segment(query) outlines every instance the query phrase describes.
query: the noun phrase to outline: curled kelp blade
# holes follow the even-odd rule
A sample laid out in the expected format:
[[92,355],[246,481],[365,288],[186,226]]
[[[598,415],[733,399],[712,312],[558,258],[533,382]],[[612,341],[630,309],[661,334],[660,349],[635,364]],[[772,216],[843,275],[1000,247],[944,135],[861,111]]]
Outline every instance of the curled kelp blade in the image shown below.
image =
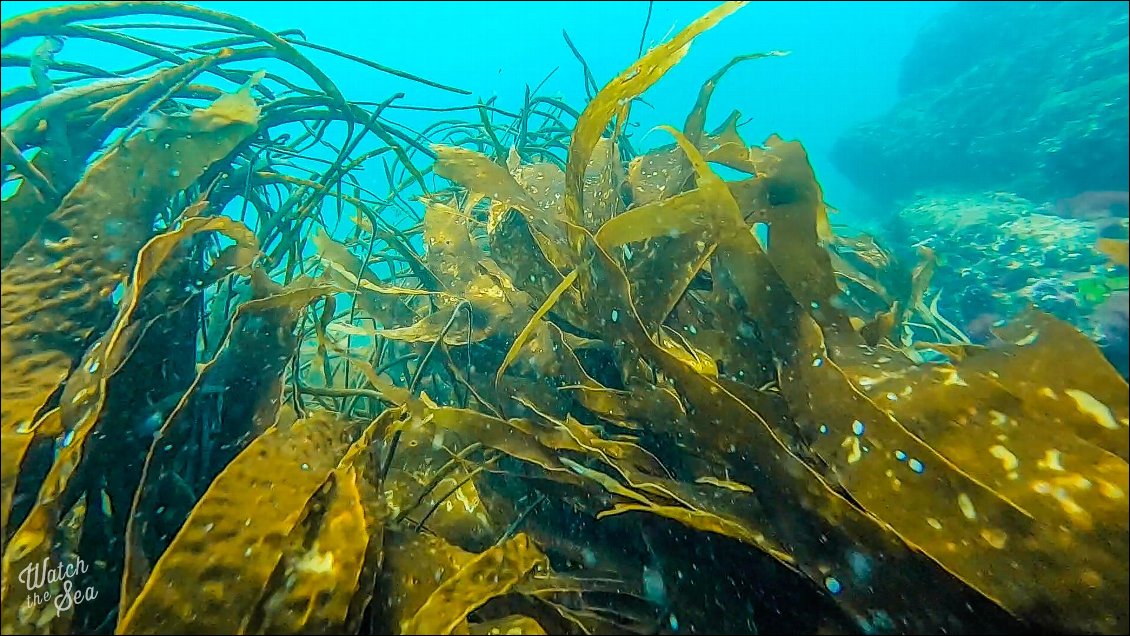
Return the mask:
[[[608,123],[616,113],[622,110],[629,101],[642,93],[682,59],[694,39],[743,6],[744,2],[728,2],[714,9],[685,28],[668,41],[651,50],[602,89],[587,105],[573,132],[566,169],[565,216],[571,223],[578,223],[582,217],[584,174],[593,153]],[[579,237],[574,236],[572,240],[574,251],[579,249]]]
[[[934,402],[964,411],[964,415],[941,415],[939,407],[927,407],[929,415],[902,410],[914,402],[914,383],[887,382],[914,367],[908,360],[887,356],[886,366],[865,358],[853,331],[840,327],[841,318],[820,303],[822,283],[831,270],[824,259],[784,259],[783,253],[793,254],[793,246],[815,246],[819,240],[820,192],[810,189],[811,196],[790,201],[770,212],[770,259],[799,306],[821,307],[810,316],[797,315],[797,338],[780,350],[790,361],[782,378],[783,394],[809,408],[808,428],[815,437],[813,449],[834,471],[836,478],[857,501],[954,574],[1019,616],[1028,614],[1039,596],[1072,568],[1054,547],[1057,533],[1085,533],[1090,527],[1088,516],[1064,490],[1062,508],[1075,530],[1067,531],[1054,513],[1022,504],[1027,497],[1003,482],[996,486],[972,454],[979,437],[987,455],[994,448],[1007,459],[1025,455],[1035,464],[1033,453],[1012,452],[993,427],[1008,421],[1009,403],[1017,398],[995,389],[1000,373],[978,377],[950,368],[922,369],[914,372],[939,374],[938,380],[916,383],[920,388],[946,388],[947,397],[923,397],[922,405]],[[1096,471],[1082,479],[1119,486],[1125,480],[1125,462],[1066,440],[1058,445],[1087,457],[1075,464]],[[1073,593],[1060,594],[1060,616],[1088,629],[1106,630],[1126,619],[1099,608],[1106,600],[1084,608]],[[1092,580],[1120,580],[1114,565],[1125,550],[1125,541],[1097,538],[1084,543],[1105,546],[1085,561],[1098,568]],[[1005,548],[1019,534],[1023,545],[1042,555],[1025,561],[1046,564],[1024,579],[1030,586],[1001,574],[1016,553]],[[810,179],[802,169],[787,166],[802,157],[785,153],[777,177]],[[927,259],[915,274],[912,297],[921,297],[932,261]],[[1104,498],[1091,499],[1095,513],[1122,518]],[[946,444],[941,437],[950,420],[965,430]],[[857,386],[877,387],[875,398],[866,397]],[[1118,385],[1112,371],[1105,379],[1110,392]],[[914,501],[914,506],[893,507],[893,499]],[[999,395],[995,409],[980,396]],[[856,366],[857,380],[840,363]],[[1040,582],[1038,578],[1052,571],[1060,572]],[[1125,397],[1113,399],[1112,404],[1125,403]],[[747,290],[761,285],[749,280]],[[986,568],[985,563],[1000,560],[996,566]],[[924,515],[929,529],[920,527]]]
[[246,633],[324,633],[328,631],[356,631],[361,618],[360,611],[371,599],[376,571],[380,566],[386,515],[376,491],[375,473],[370,469],[373,464],[372,443],[379,420],[373,422],[351,445],[336,467],[327,476],[321,487],[306,502],[302,517],[287,536],[281,555],[245,628]]
[[545,569],[549,566],[544,557],[526,535],[519,534],[508,541],[477,555],[469,561],[452,577],[448,579],[434,591],[412,617],[401,623],[401,633],[413,634],[418,633],[450,634],[463,623],[468,615],[491,598],[504,594],[538,568]]
[[[139,593],[154,556],[145,550],[146,538],[153,539],[154,514],[137,514],[142,510],[154,510],[160,506],[158,485],[172,473],[177,457],[176,450],[183,447],[189,438],[191,406],[213,391],[224,391],[238,385],[242,398],[226,418],[221,418],[218,434],[228,441],[211,461],[217,471],[253,437],[272,425],[279,406],[279,379],[295,348],[293,332],[298,312],[312,301],[333,294],[334,288],[295,281],[289,289],[275,286],[275,293],[247,301],[237,308],[216,356],[200,366],[196,376],[168,413],[159,421],[146,454],[140,481],[131,506],[133,512],[125,529],[126,557],[121,600],[123,612]],[[259,323],[259,329],[239,329],[253,320]],[[252,350],[264,357],[251,357]]]
[[[273,535],[287,536],[303,519],[307,501],[321,491],[333,472],[348,447],[347,427],[326,414],[299,421],[285,429],[272,429],[260,436],[217,477],[157,563],[136,599],[123,609],[117,633],[163,633],[185,629],[242,633],[259,599],[271,590],[266,589],[280,556],[280,550],[264,543]],[[169,580],[194,580],[198,584],[190,586],[168,585]],[[342,504],[355,511],[347,491]],[[327,496],[338,497],[336,488],[330,487]],[[357,519],[355,512],[348,512],[354,523]]]

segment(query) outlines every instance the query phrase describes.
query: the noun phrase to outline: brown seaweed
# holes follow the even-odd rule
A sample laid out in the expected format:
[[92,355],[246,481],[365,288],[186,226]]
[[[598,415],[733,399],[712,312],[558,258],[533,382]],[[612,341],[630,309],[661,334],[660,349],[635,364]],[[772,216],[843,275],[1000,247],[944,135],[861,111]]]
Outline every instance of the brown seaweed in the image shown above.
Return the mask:
[[[123,2],[52,9],[6,21],[0,43],[64,33],[143,53],[150,60],[109,80],[57,51],[34,59],[36,88],[16,95],[31,107],[4,130],[3,163],[20,184],[4,207],[2,365],[3,624],[6,633],[654,633],[662,631],[1007,632],[1033,628],[1115,634],[1126,630],[1129,407],[1126,384],[1086,337],[1053,317],[1033,311],[999,330],[997,344],[974,347],[939,311],[930,276],[943,263],[927,250],[906,268],[873,238],[838,236],[802,144],[772,136],[756,146],[742,140],[736,111],[709,133],[706,116],[714,87],[732,65],[781,53],[740,54],[706,81],[673,144],[638,154],[627,128],[630,104],[684,57],[691,42],[743,4],[726,2],[649,52],[593,95],[582,111],[531,91],[518,113],[479,103],[416,134],[383,119],[401,95],[374,107],[350,102],[297,47],[335,51],[213,11],[179,4]],[[68,614],[24,603],[19,577],[30,565],[60,557],[89,559],[102,599]],[[144,13],[182,17],[213,38],[189,50],[128,36],[129,25],[86,26],[84,20]],[[240,66],[263,56],[282,59],[317,87]],[[374,69],[443,90],[444,84],[343,54]],[[381,162],[380,192],[354,172]],[[743,173],[729,182],[714,172],[712,162]],[[103,151],[80,175],[68,171]],[[52,84],[61,69],[79,78]],[[321,144],[333,159],[306,152]],[[226,92],[207,80],[241,85]]]

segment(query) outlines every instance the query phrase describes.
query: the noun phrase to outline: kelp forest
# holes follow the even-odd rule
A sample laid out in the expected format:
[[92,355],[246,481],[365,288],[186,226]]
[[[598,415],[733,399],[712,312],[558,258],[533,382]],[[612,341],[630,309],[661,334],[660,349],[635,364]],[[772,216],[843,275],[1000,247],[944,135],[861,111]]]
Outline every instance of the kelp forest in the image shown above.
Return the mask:
[[[939,310],[929,283],[941,256],[924,247],[909,258],[837,225],[799,140],[742,138],[738,111],[707,126],[711,93],[734,64],[769,65],[784,53],[743,51],[700,85],[692,111],[649,135],[659,146],[644,152],[629,118],[645,92],[741,3],[722,4],[647,52],[602,88],[587,72],[588,102],[570,105],[529,88],[515,112],[484,101],[434,110],[434,125],[416,131],[393,123],[407,107],[398,93],[379,103],[351,101],[306,53],[346,56],[367,73],[389,74],[451,94],[460,90],[207,8],[169,2],[70,4],[15,17],[2,24],[3,65],[27,68],[35,83],[4,90],[2,253],[2,623],[4,634],[323,633],[400,634],[912,633],[1125,632],[1129,629],[1128,388],[1091,340],[1066,323],[1033,309],[997,329],[992,343],[975,344]],[[130,68],[99,68],[67,59],[64,41],[93,40],[146,59]],[[198,42],[171,46],[136,34],[161,27]],[[30,56],[7,51],[23,39],[36,45]]]

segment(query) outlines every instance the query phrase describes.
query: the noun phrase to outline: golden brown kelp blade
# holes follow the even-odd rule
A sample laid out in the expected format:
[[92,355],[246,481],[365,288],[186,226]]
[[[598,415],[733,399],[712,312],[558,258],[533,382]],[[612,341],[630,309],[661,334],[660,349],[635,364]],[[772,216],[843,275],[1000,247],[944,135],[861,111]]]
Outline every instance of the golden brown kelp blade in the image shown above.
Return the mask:
[[[804,425],[829,429],[826,438],[816,437],[814,449],[829,466],[832,483],[826,485],[815,475],[798,479],[796,469],[801,460],[785,451],[785,444],[756,413],[653,342],[634,307],[635,301],[617,264],[601,248],[618,244],[616,227],[639,232],[640,240],[661,234],[661,220],[654,227],[628,223],[630,211],[596,233],[591,259],[579,268],[578,284],[587,311],[580,324],[606,337],[629,340],[671,377],[692,411],[708,416],[691,420],[700,451],[711,451],[724,461],[726,448],[765,448],[756,463],[763,472],[775,466],[772,479],[755,483],[754,490],[788,491],[787,500],[801,502],[826,542],[829,534],[839,535],[836,545],[852,546],[870,562],[889,567],[898,553],[902,574],[913,569],[938,601],[935,608],[915,608],[899,590],[897,569],[875,578],[893,583],[887,594],[877,594],[874,581],[861,591],[856,582],[836,575],[814,549],[814,537],[791,536],[787,541],[799,554],[798,565],[814,583],[823,584],[861,621],[871,621],[867,610],[881,597],[903,599],[894,614],[902,625],[923,628],[947,620],[970,621],[972,596],[961,594],[961,580],[1023,617],[1034,618],[1030,609],[1047,585],[1020,586],[969,570],[938,541],[958,541],[961,546],[984,546],[969,563],[992,559],[1002,534],[1036,528],[1024,510],[936,455],[940,452],[896,427],[887,430],[874,404],[850,397],[850,393],[818,378],[837,372],[835,360],[859,345],[843,314],[827,304],[835,290],[830,262],[822,247],[826,232],[823,203],[800,146],[770,139],[760,157],[769,204],[758,212],[769,223],[772,251],[764,255],[748,231],[716,232],[727,237],[711,272],[732,278],[762,332],[781,336],[773,345],[797,374],[782,377],[788,399],[806,403],[815,414]],[[952,524],[954,516],[974,517],[983,509],[1007,528],[975,527],[967,538],[960,533],[932,535],[910,524],[912,515],[932,532],[938,532],[927,520]],[[749,217],[734,209],[728,191],[715,187],[716,195],[707,190],[704,200],[718,207],[715,216],[704,216],[700,223],[713,226]],[[683,146],[696,171],[700,189],[716,183],[693,148]],[[841,486],[873,513],[861,514],[831,488]],[[935,481],[909,482],[923,461],[932,466]],[[781,515],[769,523],[772,532],[795,532],[796,525]],[[1064,605],[1062,615],[1072,621],[1102,614],[1094,605],[1072,617]],[[582,471],[618,495],[635,497],[594,473]],[[1049,537],[1033,543],[1044,560],[1054,541]],[[748,413],[748,424],[729,431],[735,412]],[[831,412],[852,413],[857,418],[836,426]],[[928,277],[916,274],[912,297],[919,297]],[[944,570],[916,555],[918,546],[943,565]],[[835,346],[815,339],[826,324]],[[853,412],[847,404],[869,405],[876,413]],[[874,482],[881,477],[893,485],[889,494]],[[894,447],[914,459],[900,465]],[[889,463],[878,463],[876,452],[889,453]],[[909,473],[906,479],[891,476],[896,468]],[[857,427],[873,431],[862,442]],[[464,184],[474,191],[488,191],[471,181]],[[997,562],[996,572],[1007,571],[1005,561]],[[1104,553],[1117,558],[1116,544]],[[804,399],[804,394],[819,394],[820,400]],[[836,400],[836,409],[818,405]],[[959,580],[951,580],[945,570],[958,574]],[[756,435],[743,439],[736,430]],[[879,471],[873,478],[861,468]],[[514,347],[503,363],[517,355]],[[670,224],[686,220],[675,215]],[[522,334],[532,334],[532,322]],[[913,489],[915,497],[900,496]],[[1065,595],[1058,602],[1072,603]]]
[[[385,541],[387,553],[377,586],[378,594],[375,600],[375,607],[379,613],[378,624],[381,633],[402,633],[401,625],[412,618],[444,580],[456,576],[474,555],[433,536],[407,531],[390,531]],[[440,580],[435,579],[438,571]]]
[[[928,564],[871,516],[861,512],[840,496],[789,451],[764,420],[743,402],[645,338],[630,313],[624,323],[633,341],[640,344],[642,352],[673,379],[690,412],[698,414],[687,423],[695,430],[696,452],[726,463],[731,474],[744,475],[757,493],[772,492],[775,503],[762,502],[762,509],[770,513],[764,532],[790,547],[798,569],[815,584],[833,589],[838,603],[859,621],[873,620],[869,613],[881,597],[886,601],[886,615],[907,629],[926,629],[937,622],[970,620],[972,615],[965,604],[973,600],[961,594],[960,586],[940,579]],[[882,568],[886,574],[876,571],[866,586],[855,587],[842,584],[845,569],[836,565],[844,561],[829,556],[838,549],[854,551],[865,559],[871,569]],[[930,581],[930,593],[937,602],[931,608],[915,607],[904,590],[908,580]],[[600,260],[608,279],[615,280],[613,297],[622,297],[628,282],[611,269],[611,262],[605,257]],[[737,463],[739,459],[756,467],[755,472]],[[780,500],[792,502],[791,506],[779,507]]]
[[[1117,538],[1124,514],[1119,504],[1094,500],[1089,514],[1100,514],[1109,521],[1094,524],[1116,534],[1077,539],[1086,545],[1101,546],[1095,554],[1066,556],[1056,548],[1065,534],[1087,533],[1090,523],[1066,531],[1057,513],[1025,507],[1004,483],[997,490],[977,476],[985,463],[974,455],[978,437],[972,431],[983,432],[982,453],[989,454],[992,439],[998,439],[990,413],[1005,417],[1016,394],[994,404],[974,395],[992,391],[1000,372],[977,378],[954,369],[921,369],[947,376],[948,394],[922,398],[926,413],[900,415],[917,383],[885,382],[900,372],[874,373],[875,364],[863,357],[851,331],[835,327],[839,320],[827,310],[813,314],[830,327],[823,334],[814,319],[798,314],[796,348],[782,351],[789,361],[781,381],[784,394],[808,413],[808,428],[822,427],[813,448],[834,471],[840,483],[862,505],[957,576],[1019,616],[1033,617],[1036,607],[1052,603],[1060,619],[1081,629],[1108,630],[1125,623],[1125,613],[1107,610],[1119,592],[1111,589],[1103,600],[1096,584],[1087,595],[1095,603],[1086,605],[1068,587],[1050,601],[1045,595],[1083,561],[1096,568],[1092,580],[1112,581],[1118,590],[1126,574],[1113,564],[1124,561],[1125,541]],[[771,243],[781,255],[794,254],[793,245],[814,246],[820,206],[818,190],[814,198],[793,202],[794,228],[778,235],[773,213],[769,214]],[[791,259],[782,269],[780,257],[775,262],[798,301],[819,307],[819,298],[804,290],[808,282],[828,277],[817,272],[826,267],[820,259]],[[1083,481],[1124,483],[1126,463],[1111,457],[1110,462],[1076,444]],[[917,424],[946,428],[945,421],[970,428],[946,443]],[[1021,551],[1032,551],[1023,561],[1043,564],[1019,580],[1007,573]],[[870,386],[882,383],[883,398],[868,399],[852,384],[864,381]],[[1062,512],[1079,518],[1078,505],[1066,494]],[[1025,418],[1045,419],[1045,426],[1056,426],[1047,415],[1028,412]],[[1118,391],[1113,370],[1106,377],[1107,390]],[[855,372],[839,367],[857,359]],[[1018,534],[1021,543],[1010,550],[1005,549]],[[910,363],[893,361],[894,369],[905,369]],[[895,506],[894,500],[914,502],[911,506]],[[945,414],[949,407],[965,414]],[[780,173],[797,175],[802,173],[794,169]],[[1125,403],[1124,393],[1113,404]],[[931,401],[945,406],[925,407]],[[852,381],[854,374],[869,376]],[[929,388],[929,380],[916,385]]]
[[226,232],[245,245],[254,247],[254,238],[247,228],[227,218],[197,218],[187,220],[180,228],[153,238],[141,250],[118,315],[107,334],[86,353],[79,369],[71,375],[63,392],[61,406],[56,412],[61,419],[60,426],[66,431],[62,448],[45,480],[38,497],[26,520],[14,534],[3,555],[5,596],[4,621],[8,629],[22,629],[34,625],[41,627],[52,618],[49,614],[35,615],[34,611],[15,610],[8,604],[20,596],[12,593],[17,587],[8,574],[22,572],[27,566],[49,560],[57,536],[54,530],[60,519],[72,485],[72,477],[86,456],[89,436],[99,427],[100,434],[124,435],[125,431],[108,429],[101,420],[107,392],[107,384],[122,367],[135,345],[131,338],[137,334],[138,323],[132,319],[150,281],[177,247],[188,237],[201,231],[216,230]]
[[[256,130],[259,109],[249,95],[241,94],[215,106],[195,111],[181,130],[163,129],[136,135],[92,165],[33,239],[19,250],[3,272],[0,368],[4,376],[0,426],[12,452],[4,454],[4,461],[19,462],[30,439],[28,431],[53,392],[60,386],[93,334],[106,326],[106,300],[125,274],[148,235],[155,211],[163,208],[172,195],[194,182],[211,164],[224,157]],[[5,483],[2,512],[7,520],[12,484]]]
[[307,502],[302,519],[292,529],[258,606],[253,610],[245,631],[249,633],[317,633],[355,631],[361,618],[359,609],[364,607],[371,598],[376,569],[380,567],[385,519],[385,511],[376,493],[375,473],[369,468],[373,465],[372,444],[378,421],[372,424],[350,447],[335,469],[330,472],[322,486]]
[[536,568],[547,568],[544,557],[524,534],[519,534],[508,541],[476,556],[460,568],[458,572],[438,587],[412,617],[402,623],[400,632],[410,634],[424,633],[451,634],[464,621],[469,614],[491,598],[504,594]]
[[[302,522],[307,501],[323,488],[347,448],[346,428],[331,416],[323,415],[297,422],[286,429],[272,429],[256,440],[221,473],[186,521],[185,526],[159,560],[136,601],[123,608],[118,633],[164,633],[176,631],[243,633],[260,598],[273,591],[266,588],[285,545],[277,542]],[[168,581],[194,581],[194,585],[168,585]],[[326,495],[338,496],[332,486]]]
[[[125,557],[121,603],[123,611],[132,603],[149,573],[150,565],[164,547],[164,541],[150,542],[156,532],[154,526],[160,521],[167,532],[180,529],[179,519],[159,518],[155,511],[167,507],[161,504],[162,484],[177,479],[178,451],[188,446],[194,409],[208,392],[238,386],[243,398],[233,407],[238,418],[222,412],[216,436],[227,441],[215,450],[214,465],[221,469],[247,440],[272,426],[279,407],[278,378],[294,353],[293,329],[299,312],[311,302],[335,292],[333,287],[301,284],[298,280],[288,289],[271,283],[269,289],[275,292],[247,301],[237,308],[217,354],[200,366],[194,378],[167,415],[160,421],[145,456],[139,483],[132,498],[131,513],[125,532]],[[238,408],[250,401],[256,406],[248,412]],[[259,324],[259,329],[243,329],[254,321]],[[251,357],[252,350],[264,357],[257,359]]]
[[[566,171],[565,216],[570,222],[577,223],[582,219],[584,174],[594,151],[608,123],[616,113],[624,110],[630,100],[642,93],[682,59],[694,39],[745,4],[741,2],[727,2],[711,11],[685,28],[670,40],[653,49],[604,87],[587,105],[573,132]],[[574,237],[574,250],[580,246]]]

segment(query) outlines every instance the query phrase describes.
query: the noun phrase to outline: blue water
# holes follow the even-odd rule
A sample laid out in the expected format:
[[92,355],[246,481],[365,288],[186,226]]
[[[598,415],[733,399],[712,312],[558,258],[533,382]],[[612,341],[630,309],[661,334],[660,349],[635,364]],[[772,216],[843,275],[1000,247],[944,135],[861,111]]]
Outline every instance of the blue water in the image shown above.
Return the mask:
[[[243,17],[271,30],[300,28],[309,40],[472,92],[469,97],[426,87],[315,51],[303,50],[353,100],[381,101],[398,91],[407,93],[402,103],[432,106],[461,105],[495,97],[501,108],[520,108],[526,86],[534,87],[556,68],[540,94],[561,97],[575,106],[585,103],[583,72],[561,36],[564,29],[588,63],[599,86],[605,83],[636,59],[648,7],[647,2],[379,2],[198,2],[193,4]],[[751,4],[696,40],[686,58],[643,97],[650,105],[632,110],[642,133],[664,123],[681,127],[703,81],[737,54],[777,50],[789,51],[789,56],[748,62],[732,69],[715,91],[708,120],[708,130],[736,108],[752,121],[741,130],[748,142],[759,142],[771,133],[804,142],[829,203],[845,212],[841,219],[865,222],[871,214],[851,184],[828,159],[832,143],[847,127],[884,113],[894,102],[899,67],[923,23],[952,6],[947,2],[760,2]],[[712,2],[659,2],[654,4],[644,49],[654,46],[717,4]],[[123,66],[122,49],[71,39],[58,57],[111,68]],[[65,2],[5,2],[0,13],[3,19]],[[435,120],[434,113],[402,113],[393,119],[410,127]],[[27,83],[26,69],[4,68],[2,88]],[[10,48],[12,53],[28,53],[39,41],[33,37]],[[666,134],[652,132],[641,146],[670,143]],[[169,21],[161,16],[145,16],[147,22]],[[199,35],[186,35],[185,43],[200,40]],[[161,41],[176,41],[164,30]]]

